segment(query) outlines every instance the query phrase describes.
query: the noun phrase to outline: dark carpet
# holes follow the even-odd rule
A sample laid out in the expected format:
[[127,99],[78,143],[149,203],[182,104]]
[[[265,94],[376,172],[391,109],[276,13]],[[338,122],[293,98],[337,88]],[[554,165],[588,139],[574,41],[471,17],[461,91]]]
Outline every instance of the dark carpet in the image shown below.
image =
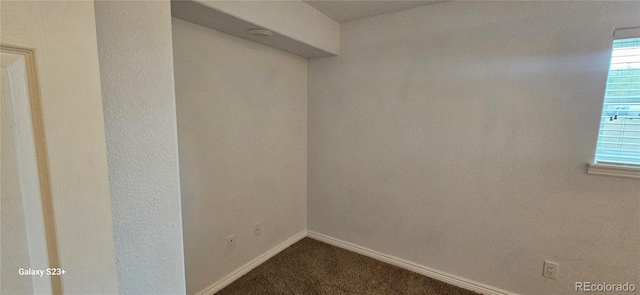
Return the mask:
[[216,294],[221,295],[232,295],[305,294],[435,294],[439,295],[452,294],[479,294],[444,283],[407,270],[388,264],[308,238],[304,238],[267,261]]

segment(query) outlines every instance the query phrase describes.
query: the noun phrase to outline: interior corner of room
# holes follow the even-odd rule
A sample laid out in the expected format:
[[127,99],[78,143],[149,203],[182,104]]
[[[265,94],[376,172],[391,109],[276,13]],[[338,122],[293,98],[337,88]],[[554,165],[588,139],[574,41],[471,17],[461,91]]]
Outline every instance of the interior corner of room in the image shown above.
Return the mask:
[[[163,1],[0,2],[2,58],[2,183],[2,275],[0,293],[123,294],[278,294],[287,289],[290,294],[359,294],[343,284],[362,285],[366,294],[571,294],[589,282],[640,286],[640,66],[636,52],[640,46],[640,2],[327,1],[251,1],[167,0]],[[69,271],[58,277],[18,276],[17,268],[45,268],[49,265]],[[300,276],[295,289],[270,277],[280,269],[289,272],[281,278]],[[318,278],[338,273],[339,281],[326,283]]]

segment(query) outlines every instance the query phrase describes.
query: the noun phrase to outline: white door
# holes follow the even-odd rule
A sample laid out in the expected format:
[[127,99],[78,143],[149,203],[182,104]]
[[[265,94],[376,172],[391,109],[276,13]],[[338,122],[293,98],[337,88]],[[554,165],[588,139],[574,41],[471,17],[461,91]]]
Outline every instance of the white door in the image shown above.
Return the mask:
[[[59,278],[50,276],[28,275],[33,270],[46,270],[53,264],[57,264],[55,237],[53,232],[50,248],[47,244],[47,235],[45,217],[52,218],[51,212],[43,210],[43,196],[48,198],[49,194],[42,195],[32,118],[25,55],[3,52],[0,58],[2,79],[0,82],[2,95],[0,103],[1,117],[0,163],[1,168],[0,177],[0,238],[2,251],[0,255],[2,279],[0,286],[0,294],[52,294],[52,280],[54,286],[60,286]],[[48,253],[49,247],[52,251],[51,262]]]
[[[2,170],[0,188],[2,194],[0,227],[2,231],[0,294],[116,294],[118,289],[108,177],[94,9],[92,1],[0,1],[0,43],[3,47],[3,78],[9,87],[3,87],[1,159]],[[46,268],[61,268],[65,274],[49,275],[22,275],[19,270],[46,271]],[[12,75],[18,67],[24,68],[22,87]]]

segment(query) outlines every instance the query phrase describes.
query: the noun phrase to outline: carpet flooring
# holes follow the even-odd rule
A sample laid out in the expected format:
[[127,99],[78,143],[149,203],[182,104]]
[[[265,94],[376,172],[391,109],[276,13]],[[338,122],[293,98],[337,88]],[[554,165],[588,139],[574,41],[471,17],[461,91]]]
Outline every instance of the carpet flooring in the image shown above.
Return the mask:
[[306,295],[319,294],[405,294],[464,295],[477,293],[444,283],[404,269],[372,259],[368,257],[339,248],[308,238],[304,238],[262,264],[216,294],[221,295],[267,295],[302,294]]

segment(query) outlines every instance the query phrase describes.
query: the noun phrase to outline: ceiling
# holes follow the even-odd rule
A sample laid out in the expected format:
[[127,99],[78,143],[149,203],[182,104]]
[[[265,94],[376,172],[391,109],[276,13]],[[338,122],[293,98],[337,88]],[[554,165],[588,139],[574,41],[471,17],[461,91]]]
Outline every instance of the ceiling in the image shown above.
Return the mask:
[[422,0],[404,1],[400,0],[392,1],[360,0],[327,1],[323,0],[302,0],[337,22],[341,23],[357,19],[405,10],[421,6],[437,3],[444,1]]

